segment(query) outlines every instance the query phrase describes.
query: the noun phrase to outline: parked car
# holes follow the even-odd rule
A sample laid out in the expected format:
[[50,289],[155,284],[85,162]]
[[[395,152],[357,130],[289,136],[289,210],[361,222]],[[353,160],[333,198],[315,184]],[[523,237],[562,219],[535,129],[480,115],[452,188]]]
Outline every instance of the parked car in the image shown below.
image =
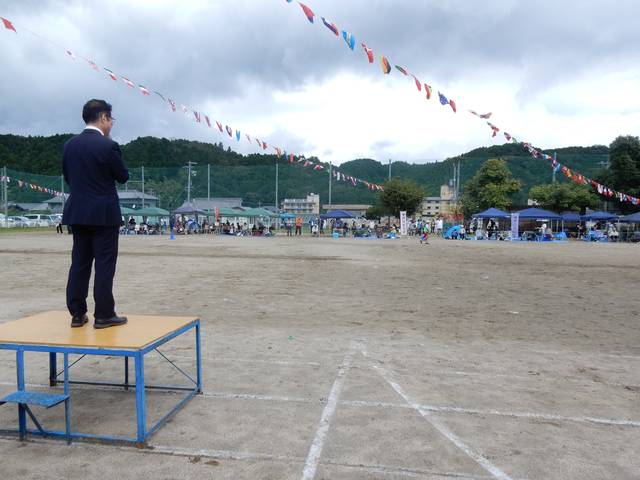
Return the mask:
[[28,214],[24,216],[28,219],[29,227],[49,227],[53,225],[50,215],[44,214]]
[[21,228],[30,226],[29,225],[29,221],[26,217],[20,216],[12,216],[10,217],[9,218],[9,226],[12,227],[16,227]]

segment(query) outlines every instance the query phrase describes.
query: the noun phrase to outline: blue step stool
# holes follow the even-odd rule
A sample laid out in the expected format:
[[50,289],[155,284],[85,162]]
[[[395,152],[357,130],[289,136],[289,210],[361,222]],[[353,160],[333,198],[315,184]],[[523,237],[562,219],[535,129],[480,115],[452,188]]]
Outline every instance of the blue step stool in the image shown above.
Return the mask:
[[[35,392],[22,390],[18,390],[9,394],[0,400],[0,405],[7,403],[18,404],[20,418],[24,417],[25,411],[29,416],[35,425],[42,434],[46,433],[29,407],[29,405],[37,405],[48,409],[61,403],[65,402],[65,431],[67,439],[67,443],[71,443],[69,406],[70,397],[66,394],[57,394],[41,392]],[[20,435],[20,439],[23,440],[26,433],[26,417],[25,422],[21,421]]]

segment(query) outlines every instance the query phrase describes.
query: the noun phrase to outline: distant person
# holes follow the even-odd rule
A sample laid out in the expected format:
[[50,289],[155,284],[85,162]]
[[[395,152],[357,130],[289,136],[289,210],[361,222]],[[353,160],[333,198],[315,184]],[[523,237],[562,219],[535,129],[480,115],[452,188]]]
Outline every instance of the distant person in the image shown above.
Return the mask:
[[295,220],[295,236],[301,236],[302,232],[302,225],[303,221],[302,217],[296,217]]
[[72,317],[71,327],[81,327],[88,322],[86,301],[93,263],[95,262],[94,295],[95,306],[94,315],[94,328],[104,328],[126,324],[128,318],[116,316],[114,299],[112,291],[118,251],[119,227],[121,220],[121,212],[115,182],[124,183],[130,178],[122,159],[119,145],[108,136],[113,126],[112,106],[103,100],[88,100],[83,108],[82,117],[86,124],[85,130],[65,143],[63,151],[63,169],[64,179],[70,187],[70,197],[65,204],[62,223],[72,226],[73,240],[72,259],[66,291],[68,309]]

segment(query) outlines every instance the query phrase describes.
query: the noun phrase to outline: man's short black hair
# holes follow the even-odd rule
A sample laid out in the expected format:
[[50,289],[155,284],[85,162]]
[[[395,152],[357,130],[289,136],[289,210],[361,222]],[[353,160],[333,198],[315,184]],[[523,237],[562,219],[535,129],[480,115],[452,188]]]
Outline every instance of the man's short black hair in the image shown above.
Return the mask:
[[106,113],[108,117],[111,117],[112,106],[104,100],[91,99],[84,105],[82,113],[82,117],[85,123],[87,124],[95,122],[99,119],[101,113]]

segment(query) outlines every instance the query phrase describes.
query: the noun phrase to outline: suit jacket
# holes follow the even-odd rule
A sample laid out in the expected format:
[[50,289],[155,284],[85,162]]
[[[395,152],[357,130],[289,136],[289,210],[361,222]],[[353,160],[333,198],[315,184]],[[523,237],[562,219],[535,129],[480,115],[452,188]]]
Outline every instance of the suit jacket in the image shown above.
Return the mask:
[[62,224],[69,225],[119,226],[121,222],[121,211],[115,182],[124,183],[129,179],[129,174],[122,160],[120,148],[116,142],[92,129],[86,129],[79,135],[72,138],[65,143],[63,151],[63,175],[70,188],[70,196],[65,204]]

